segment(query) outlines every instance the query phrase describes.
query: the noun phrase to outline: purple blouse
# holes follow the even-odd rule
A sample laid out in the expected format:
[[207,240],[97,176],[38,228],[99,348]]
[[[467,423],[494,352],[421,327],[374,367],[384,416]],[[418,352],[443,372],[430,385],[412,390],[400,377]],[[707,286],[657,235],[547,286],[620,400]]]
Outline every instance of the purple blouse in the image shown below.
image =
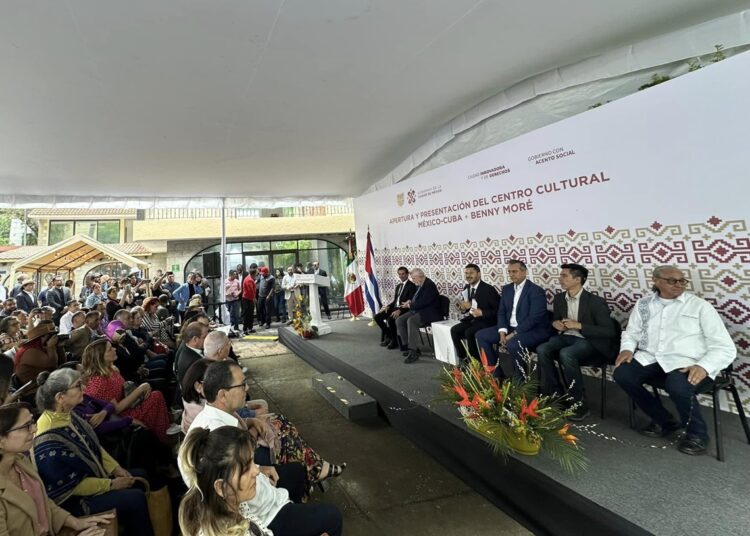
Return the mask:
[[97,398],[84,394],[84,398],[82,402],[73,409],[79,416],[88,422],[90,416],[104,410],[107,412],[107,417],[99,426],[94,429],[99,436],[126,428],[132,424],[132,417],[118,416],[115,412],[115,408],[113,404]]

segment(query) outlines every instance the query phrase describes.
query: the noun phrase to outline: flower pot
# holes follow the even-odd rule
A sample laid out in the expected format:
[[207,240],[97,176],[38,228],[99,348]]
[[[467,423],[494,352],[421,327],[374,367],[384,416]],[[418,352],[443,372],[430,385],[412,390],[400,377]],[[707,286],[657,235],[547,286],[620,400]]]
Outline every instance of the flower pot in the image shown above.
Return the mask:
[[513,451],[519,454],[532,456],[540,453],[540,443],[531,441],[526,436],[519,436],[514,434],[509,445]]

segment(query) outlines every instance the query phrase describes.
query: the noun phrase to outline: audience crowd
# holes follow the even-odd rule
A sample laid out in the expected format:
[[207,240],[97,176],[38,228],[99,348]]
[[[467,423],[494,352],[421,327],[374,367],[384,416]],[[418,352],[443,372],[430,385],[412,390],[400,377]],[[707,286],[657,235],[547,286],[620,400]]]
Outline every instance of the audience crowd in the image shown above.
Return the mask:
[[[246,371],[239,365],[229,336],[254,332],[253,321],[269,328],[275,314],[277,322],[287,322],[301,289],[294,280],[302,265],[272,277],[266,267],[251,265],[246,273],[241,265],[225,281],[226,304],[211,303],[211,288],[198,272],[188,274],[185,284],[176,283],[174,273],[158,271],[153,279],[142,279],[136,269],[120,279],[99,274],[87,277],[77,297],[74,284],[54,274],[38,294],[34,280],[20,274],[0,310],[0,490],[0,533],[12,535],[107,534],[164,535],[163,520],[172,518],[176,533],[210,535],[241,534],[305,536],[336,536],[342,533],[342,515],[336,506],[308,503],[315,490],[325,491],[324,481],[341,475],[347,464],[334,464],[321,457],[285,416],[269,412],[267,401],[251,399]],[[149,500],[149,491],[170,498],[161,507]],[[225,326],[218,324],[214,314],[220,306],[226,307]]]

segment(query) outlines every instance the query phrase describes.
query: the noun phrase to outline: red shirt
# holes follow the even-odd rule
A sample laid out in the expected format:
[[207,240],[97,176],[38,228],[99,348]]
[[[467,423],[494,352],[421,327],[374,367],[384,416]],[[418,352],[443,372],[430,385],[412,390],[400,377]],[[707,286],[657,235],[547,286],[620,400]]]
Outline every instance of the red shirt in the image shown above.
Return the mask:
[[256,297],[256,287],[255,282],[252,276],[248,274],[244,279],[242,285],[242,298],[250,301],[254,301]]

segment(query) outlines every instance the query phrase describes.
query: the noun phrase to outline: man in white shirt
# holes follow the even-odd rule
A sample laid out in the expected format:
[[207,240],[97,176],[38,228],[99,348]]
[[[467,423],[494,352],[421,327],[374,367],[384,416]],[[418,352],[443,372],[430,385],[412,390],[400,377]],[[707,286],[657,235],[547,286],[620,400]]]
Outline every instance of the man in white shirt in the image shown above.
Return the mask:
[[[616,381],[653,421],[640,432],[650,437],[660,437],[668,435],[687,425],[686,435],[677,447],[681,452],[693,455],[705,454],[709,439],[707,428],[694,392],[702,388],[733,362],[736,356],[736,349],[730,336],[715,309],[706,301],[685,291],[688,282],[680,270],[672,266],[659,266],[653,272],[654,292],[639,300],[631,314],[627,328],[623,334],[613,376]],[[644,388],[643,383],[659,383],[670,396],[680,414],[680,422],[675,421],[671,414],[662,406],[661,402]]]
[[[281,285],[285,293],[286,306],[288,315],[292,319],[295,311],[297,299],[301,297],[301,290],[299,285],[297,284],[296,277],[293,266],[288,266],[286,276],[285,274],[282,280]],[[286,324],[290,324],[294,321],[291,320]]]
[[59,334],[68,334],[72,331],[73,327],[72,319],[74,314],[80,310],[80,302],[76,300],[70,300],[67,305],[67,312],[61,316],[60,321],[59,330]]
[[[236,416],[236,411],[245,406],[248,382],[240,366],[232,360],[212,362],[206,370],[203,381],[203,392],[207,402],[204,408],[194,419],[187,433],[198,427],[212,429],[223,426],[233,426],[247,429],[247,423]],[[272,485],[282,487],[287,500],[291,497],[297,503],[305,493],[306,470],[298,462],[276,466],[260,466],[261,473],[269,479]],[[269,425],[262,421],[253,418],[250,422],[262,435],[263,427]]]

